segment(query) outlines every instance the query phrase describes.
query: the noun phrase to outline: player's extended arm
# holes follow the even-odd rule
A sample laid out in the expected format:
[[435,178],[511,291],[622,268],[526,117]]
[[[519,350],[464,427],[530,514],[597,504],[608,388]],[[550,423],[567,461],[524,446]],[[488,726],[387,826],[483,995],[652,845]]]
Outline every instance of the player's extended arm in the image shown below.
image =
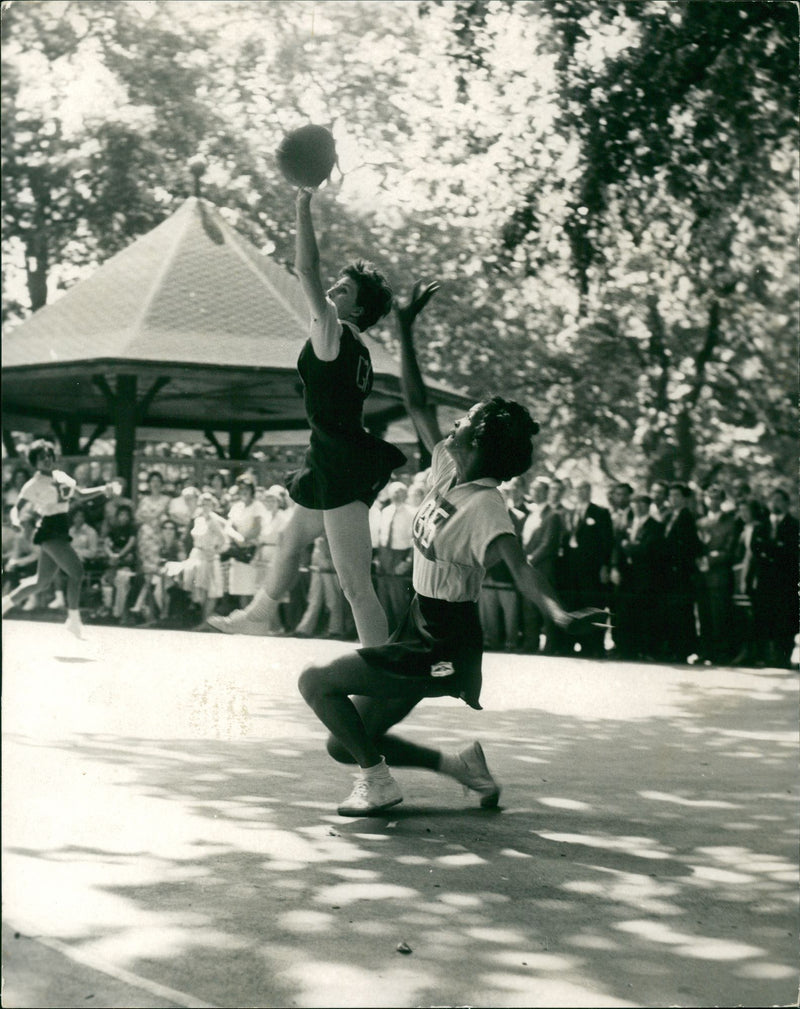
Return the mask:
[[515,535],[508,532],[495,538],[488,547],[484,561],[487,568],[502,560],[508,568],[519,592],[532,602],[558,626],[575,635],[583,633],[591,626],[605,626],[606,616],[604,611],[594,608],[589,608],[574,612],[566,611],[557,599],[549,582],[542,573],[531,567],[526,561],[519,541]]
[[313,190],[308,188],[300,188],[296,195],[295,272],[299,279],[313,320],[321,318],[326,309],[326,297],[320,273],[320,259],[310,207]]
[[107,496],[117,496],[121,494],[122,486],[118,481],[110,481],[108,483],[91,488],[86,488],[76,487],[74,490],[74,496],[82,500],[85,500],[102,495]]
[[435,407],[429,404],[426,390],[419,366],[413,340],[413,327],[416,318],[439,287],[437,281],[426,285],[424,281],[416,281],[410,300],[405,304],[395,303],[395,316],[397,321],[401,350],[401,379],[404,401],[421,441],[430,453],[443,436],[436,417]]

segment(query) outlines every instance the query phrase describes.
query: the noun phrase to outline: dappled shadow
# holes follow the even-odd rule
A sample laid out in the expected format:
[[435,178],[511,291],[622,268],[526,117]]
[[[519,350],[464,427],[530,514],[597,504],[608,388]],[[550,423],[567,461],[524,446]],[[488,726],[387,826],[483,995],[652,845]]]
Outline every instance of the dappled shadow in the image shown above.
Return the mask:
[[472,714],[442,704],[421,705],[402,728],[411,738],[457,750],[479,732],[489,760],[504,786],[500,810],[482,810],[450,780],[420,771],[397,770],[406,801],[382,817],[347,819],[336,816],[335,803],[349,791],[349,773],[326,757],[321,733],[301,701],[258,694],[249,702],[265,732],[261,740],[156,740],[107,735],[73,736],[57,748],[65,765],[92,769],[103,791],[90,829],[65,831],[59,844],[17,845],[9,855],[49,863],[53,880],[64,865],[98,900],[75,942],[137,973],[221,1006],[631,1005],[682,1006],[791,1004],[796,996],[797,836],[796,735],[789,730],[786,704],[797,695],[793,681],[773,678],[708,694],[696,681],[686,683],[670,715],[627,719],[572,717],[529,707]]

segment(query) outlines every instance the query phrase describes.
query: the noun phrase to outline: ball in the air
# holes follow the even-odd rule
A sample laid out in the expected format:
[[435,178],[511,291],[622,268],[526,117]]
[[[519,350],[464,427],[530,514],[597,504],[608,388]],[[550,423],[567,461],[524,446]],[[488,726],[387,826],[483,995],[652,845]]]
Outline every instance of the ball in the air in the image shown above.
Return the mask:
[[310,124],[294,130],[286,135],[281,142],[276,153],[277,164],[284,177],[293,185],[303,187],[317,187],[329,177],[336,162],[336,154],[334,138],[325,127]]

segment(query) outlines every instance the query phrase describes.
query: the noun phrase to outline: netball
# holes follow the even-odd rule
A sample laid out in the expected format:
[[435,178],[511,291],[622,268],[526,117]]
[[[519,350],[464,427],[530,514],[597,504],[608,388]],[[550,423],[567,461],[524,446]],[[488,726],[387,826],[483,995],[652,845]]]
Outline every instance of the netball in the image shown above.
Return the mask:
[[283,138],[276,152],[276,162],[283,176],[293,185],[303,187],[316,187],[329,178],[337,159],[334,138],[326,127],[309,124],[292,131]]

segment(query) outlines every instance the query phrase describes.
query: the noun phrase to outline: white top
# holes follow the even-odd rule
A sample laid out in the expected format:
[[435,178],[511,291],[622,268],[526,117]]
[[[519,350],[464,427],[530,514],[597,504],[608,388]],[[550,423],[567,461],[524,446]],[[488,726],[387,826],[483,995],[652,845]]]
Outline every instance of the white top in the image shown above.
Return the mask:
[[379,546],[400,550],[409,550],[412,545],[412,524],[414,517],[414,509],[404,503],[385,505],[380,514]]
[[23,487],[20,492],[20,497],[29,501],[40,516],[50,516],[67,513],[77,485],[76,481],[63,471],[53,470],[51,476],[36,472],[33,476]]
[[414,550],[413,587],[420,595],[454,602],[477,601],[486,571],[483,561],[488,545],[501,534],[514,534],[514,527],[505,502],[498,489],[499,480],[488,477],[451,486],[457,474],[455,464],[441,441],[434,449],[429,480],[430,488],[415,515],[412,530]]
[[269,523],[271,516],[262,502],[255,499],[247,504],[242,500],[234,502],[228,514],[228,519],[236,531],[246,538],[252,537],[258,520],[260,523],[260,530],[263,530],[264,526]]

